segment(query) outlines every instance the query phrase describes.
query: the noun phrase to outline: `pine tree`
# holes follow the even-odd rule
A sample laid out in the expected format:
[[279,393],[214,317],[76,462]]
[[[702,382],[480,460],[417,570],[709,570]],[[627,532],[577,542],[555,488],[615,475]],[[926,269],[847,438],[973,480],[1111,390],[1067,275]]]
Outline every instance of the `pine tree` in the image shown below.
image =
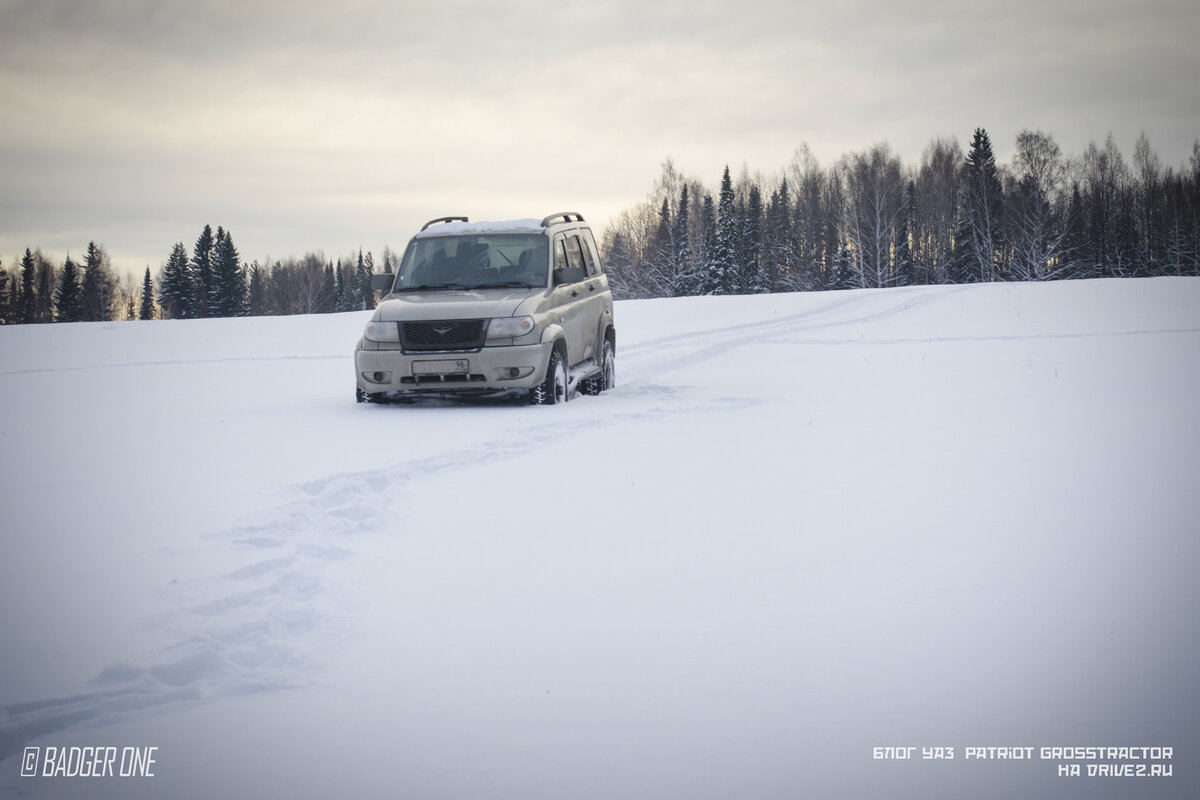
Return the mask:
[[144,320],[149,320],[153,319],[154,313],[154,287],[149,266],[145,271],[142,287],[140,308],[139,313],[139,319]]
[[213,253],[215,244],[211,226],[206,224],[203,229],[194,246],[191,264],[192,288],[195,299],[193,310],[196,317],[208,317],[208,300],[210,295],[213,267]]
[[335,309],[340,312],[350,310],[349,308],[343,268],[339,259],[334,270],[335,282]]
[[1062,260],[1059,271],[1062,276],[1068,278],[1083,278],[1094,277],[1092,270],[1094,266],[1094,247],[1088,238],[1083,199],[1080,187],[1076,182],[1072,187],[1071,197],[1068,203],[1064,227]]
[[167,318],[192,318],[198,315],[196,292],[191,265],[184,244],[180,242],[175,244],[162,271],[161,285],[158,302]]
[[296,313],[296,306],[293,302],[293,286],[294,282],[291,278],[290,272],[277,260],[271,269],[269,280],[269,306],[274,314],[285,315]]
[[268,313],[267,296],[267,273],[255,260],[249,269],[248,294],[249,315],[254,316],[262,316]]
[[668,198],[663,198],[658,216],[658,223],[651,241],[646,270],[651,286],[652,296],[658,296],[668,291],[673,279],[675,258],[670,210]]
[[37,262],[37,300],[35,306],[36,321],[40,323],[47,323],[54,321],[54,288],[56,284],[55,266],[39,252],[34,255]]
[[790,191],[785,177],[778,188],[773,191],[766,211],[766,222],[763,240],[763,273],[762,280],[763,290],[767,292],[780,292],[786,278],[790,274],[793,261],[791,257],[792,221]]
[[78,267],[68,255],[64,263],[54,295],[55,316],[59,322],[77,322],[83,320],[83,305],[81,281]]
[[763,293],[768,291],[767,282],[762,268],[763,207],[760,188],[756,185],[752,185],[749,191],[744,211],[740,216],[740,240],[741,291],[751,293]]
[[110,267],[108,256],[104,249],[93,241],[89,243],[85,259],[84,270],[81,283],[82,299],[82,320],[87,321],[110,321],[113,317],[113,304],[116,298],[117,280]]
[[321,299],[319,313],[330,313],[336,310],[337,297],[333,265],[330,261],[326,266],[324,272],[324,276],[321,294]]
[[364,257],[360,247],[354,279],[354,308],[360,310],[369,310],[375,307],[374,291],[371,286],[371,276],[374,271],[373,257],[369,251]]
[[14,321],[12,317],[12,307],[11,303],[12,293],[12,282],[11,277],[0,261],[0,325],[10,324]]
[[728,166],[726,166],[723,175],[716,213],[716,220],[712,246],[707,255],[707,260],[701,287],[701,294],[725,295],[734,293],[737,280],[736,247],[738,223],[735,206],[735,198]]
[[671,272],[671,284],[668,291],[671,296],[678,296],[695,293],[691,289],[694,285],[694,256],[689,228],[690,216],[690,202],[688,186],[685,182],[681,189],[679,207],[674,223],[674,259]]
[[35,289],[36,281],[36,262],[31,251],[27,248],[21,262],[21,284],[20,288],[18,318],[21,323],[30,324],[36,322],[37,308],[37,301]]
[[247,303],[245,275],[241,268],[240,257],[234,244],[230,233],[219,227],[214,248],[208,300],[210,316],[226,317],[245,316]]
[[993,281],[1000,278],[1001,260],[1003,244],[1003,194],[989,137],[984,129],[976,128],[963,170],[964,193],[957,244],[955,271],[956,282]]

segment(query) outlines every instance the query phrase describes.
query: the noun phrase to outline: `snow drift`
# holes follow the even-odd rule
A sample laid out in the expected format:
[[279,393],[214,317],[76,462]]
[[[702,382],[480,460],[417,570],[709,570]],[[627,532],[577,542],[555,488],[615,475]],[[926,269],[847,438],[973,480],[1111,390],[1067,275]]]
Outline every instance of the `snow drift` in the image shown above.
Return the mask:
[[[403,408],[354,404],[351,350],[368,313],[281,318],[60,325],[0,329],[0,643],[0,795],[16,797],[688,797],[1194,796],[1199,786],[1196,674],[1200,624],[1197,457],[1200,447],[1200,279],[1153,279],[619,302],[617,390],[552,408],[432,403]],[[1172,778],[1087,778],[1058,777],[1059,760],[964,759],[967,746],[1172,746]],[[21,777],[26,748],[155,747],[154,777]],[[912,746],[914,760],[875,759],[875,748]],[[954,760],[922,760],[924,746],[954,748]]]

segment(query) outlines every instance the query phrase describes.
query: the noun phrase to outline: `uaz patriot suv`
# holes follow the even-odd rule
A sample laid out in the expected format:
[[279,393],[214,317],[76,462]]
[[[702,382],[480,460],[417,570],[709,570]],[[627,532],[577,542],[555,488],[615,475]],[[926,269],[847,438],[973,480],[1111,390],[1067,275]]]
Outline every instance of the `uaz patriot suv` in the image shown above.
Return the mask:
[[612,298],[591,229],[580,214],[566,211],[541,219],[472,223],[465,217],[445,217],[430,221],[410,240],[396,274],[373,275],[373,288],[386,292],[355,350],[356,398],[359,402],[401,400],[428,395],[519,395],[538,405],[566,402],[575,390],[592,395],[614,386],[616,342]]

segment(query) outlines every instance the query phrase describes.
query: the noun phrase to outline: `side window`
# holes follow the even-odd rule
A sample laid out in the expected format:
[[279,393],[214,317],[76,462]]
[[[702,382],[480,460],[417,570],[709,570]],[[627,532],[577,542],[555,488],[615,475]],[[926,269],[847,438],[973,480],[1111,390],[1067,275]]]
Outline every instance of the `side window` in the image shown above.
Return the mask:
[[571,235],[566,238],[566,250],[568,266],[582,269],[584,265],[583,257],[581,247],[578,236]]
[[600,273],[599,260],[596,252],[594,240],[589,232],[583,232],[581,236],[583,254],[588,276],[593,277]]
[[558,235],[555,239],[555,260],[554,269],[560,269],[568,267],[564,237]]

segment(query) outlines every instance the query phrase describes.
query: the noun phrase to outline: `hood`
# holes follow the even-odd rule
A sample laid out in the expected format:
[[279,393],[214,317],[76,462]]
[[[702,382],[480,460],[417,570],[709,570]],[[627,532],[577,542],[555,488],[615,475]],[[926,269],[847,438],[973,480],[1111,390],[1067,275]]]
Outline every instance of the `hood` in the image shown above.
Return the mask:
[[460,319],[474,319],[513,316],[524,301],[545,294],[546,289],[506,288],[494,289],[446,291],[428,291],[416,293],[401,293],[390,295],[377,308],[375,318],[382,321],[410,321]]

